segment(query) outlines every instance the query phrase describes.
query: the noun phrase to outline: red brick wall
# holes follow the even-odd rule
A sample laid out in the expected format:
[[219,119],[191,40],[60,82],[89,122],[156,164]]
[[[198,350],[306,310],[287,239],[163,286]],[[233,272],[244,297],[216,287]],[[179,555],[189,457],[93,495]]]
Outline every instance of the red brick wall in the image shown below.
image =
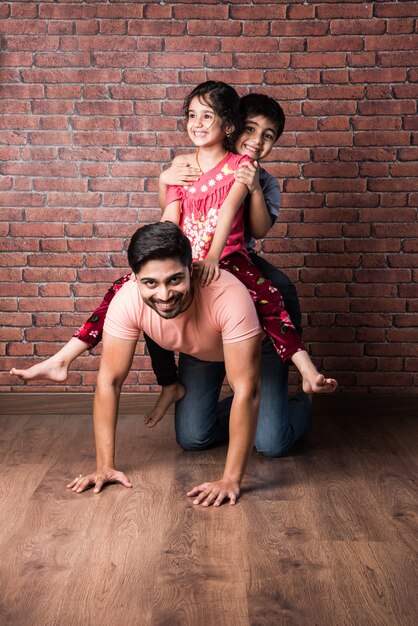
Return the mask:
[[[287,115],[286,129],[268,169],[279,178],[284,192],[280,220],[262,246],[270,261],[283,268],[297,284],[306,323],[305,337],[319,366],[337,376],[344,390],[351,392],[408,392],[413,389],[418,365],[417,208],[418,193],[417,82],[417,2],[399,2],[242,0],[195,2],[173,2],[3,2],[0,6],[0,29],[3,35],[0,138],[1,248],[1,370],[27,365],[54,352],[98,303],[108,284],[126,271],[124,245],[139,223],[158,219],[157,178],[161,168],[187,141],[180,123],[181,99],[192,86],[208,78],[231,82],[241,94],[260,90],[280,100]],[[92,390],[99,358],[83,357],[68,380],[67,390]],[[141,343],[129,380],[129,390],[153,390],[154,379]],[[5,373],[0,374],[0,390],[23,389]],[[40,384],[23,387],[27,390],[45,390]]]

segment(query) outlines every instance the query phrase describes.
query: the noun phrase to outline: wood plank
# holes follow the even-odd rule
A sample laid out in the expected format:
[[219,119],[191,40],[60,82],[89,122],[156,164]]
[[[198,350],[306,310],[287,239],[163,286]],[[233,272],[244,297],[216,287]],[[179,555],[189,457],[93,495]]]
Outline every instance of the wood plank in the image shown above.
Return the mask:
[[312,625],[411,626],[417,622],[416,588],[416,452],[417,420],[406,414],[398,416],[387,401],[386,416],[380,410],[350,413],[346,405],[339,413],[325,410],[314,419],[314,429],[283,459],[267,459],[254,452],[243,485],[243,494],[235,507],[195,508],[185,494],[194,483],[217,478],[222,472],[227,447],[223,446],[200,453],[184,452],[175,444],[172,412],[153,431],[144,427],[138,397],[129,400],[126,412],[122,411],[118,428],[117,466],[125,471],[134,483],[133,490],[111,485],[101,494],[75,494],[64,487],[69,478],[94,468],[94,452],[91,417],[80,398],[77,414],[48,413],[52,406],[42,398],[31,398],[33,413],[5,415],[1,418],[0,513],[0,624],[30,625],[151,626],[207,626]]

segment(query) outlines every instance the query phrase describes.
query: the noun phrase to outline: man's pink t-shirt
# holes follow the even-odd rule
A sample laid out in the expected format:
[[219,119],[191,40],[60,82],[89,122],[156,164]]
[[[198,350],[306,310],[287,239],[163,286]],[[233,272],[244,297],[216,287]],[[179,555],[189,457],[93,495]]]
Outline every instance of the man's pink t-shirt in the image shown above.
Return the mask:
[[254,305],[246,288],[234,276],[223,270],[218,281],[212,281],[209,286],[203,287],[195,283],[194,299],[188,309],[173,319],[164,319],[144,303],[140,295],[136,281],[132,280],[125,283],[112,300],[105,319],[104,330],[108,335],[127,340],[136,340],[142,330],[163,348],[191,355],[199,359],[209,361],[224,361],[223,344],[230,344],[239,342],[255,336],[262,332]]

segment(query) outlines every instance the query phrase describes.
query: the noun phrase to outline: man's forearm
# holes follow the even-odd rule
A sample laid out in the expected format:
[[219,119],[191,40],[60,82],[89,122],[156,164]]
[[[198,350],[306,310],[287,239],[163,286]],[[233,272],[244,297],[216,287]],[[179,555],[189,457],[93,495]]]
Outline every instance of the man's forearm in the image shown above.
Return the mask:
[[232,404],[230,413],[229,434],[229,444],[223,477],[240,483],[243,477],[253,446],[256,432],[259,403],[259,394],[257,390],[250,394],[243,394],[235,393]]
[[115,447],[115,437],[118,411],[120,392],[120,387],[109,384],[104,385],[98,383],[94,398],[94,426],[97,466],[98,469],[114,467]]

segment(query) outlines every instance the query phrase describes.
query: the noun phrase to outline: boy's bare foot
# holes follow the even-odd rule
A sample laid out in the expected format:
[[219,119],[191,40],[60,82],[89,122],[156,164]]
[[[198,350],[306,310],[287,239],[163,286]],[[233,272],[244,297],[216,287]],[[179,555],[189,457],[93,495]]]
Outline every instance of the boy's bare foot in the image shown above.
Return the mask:
[[148,428],[152,428],[163,418],[170,406],[184,397],[185,393],[185,389],[181,383],[177,382],[172,385],[162,387],[160,395],[155,405],[151,411],[144,416],[144,422]]
[[68,375],[68,364],[54,355],[48,359],[45,360],[26,369],[22,369],[12,368],[9,373],[19,378],[24,381],[44,379],[56,382],[61,382],[65,381]]
[[330,393],[334,392],[338,385],[337,380],[330,378],[326,378],[321,374],[317,373],[316,376],[307,377],[303,377],[302,382],[302,387],[304,392],[308,394],[317,393]]

